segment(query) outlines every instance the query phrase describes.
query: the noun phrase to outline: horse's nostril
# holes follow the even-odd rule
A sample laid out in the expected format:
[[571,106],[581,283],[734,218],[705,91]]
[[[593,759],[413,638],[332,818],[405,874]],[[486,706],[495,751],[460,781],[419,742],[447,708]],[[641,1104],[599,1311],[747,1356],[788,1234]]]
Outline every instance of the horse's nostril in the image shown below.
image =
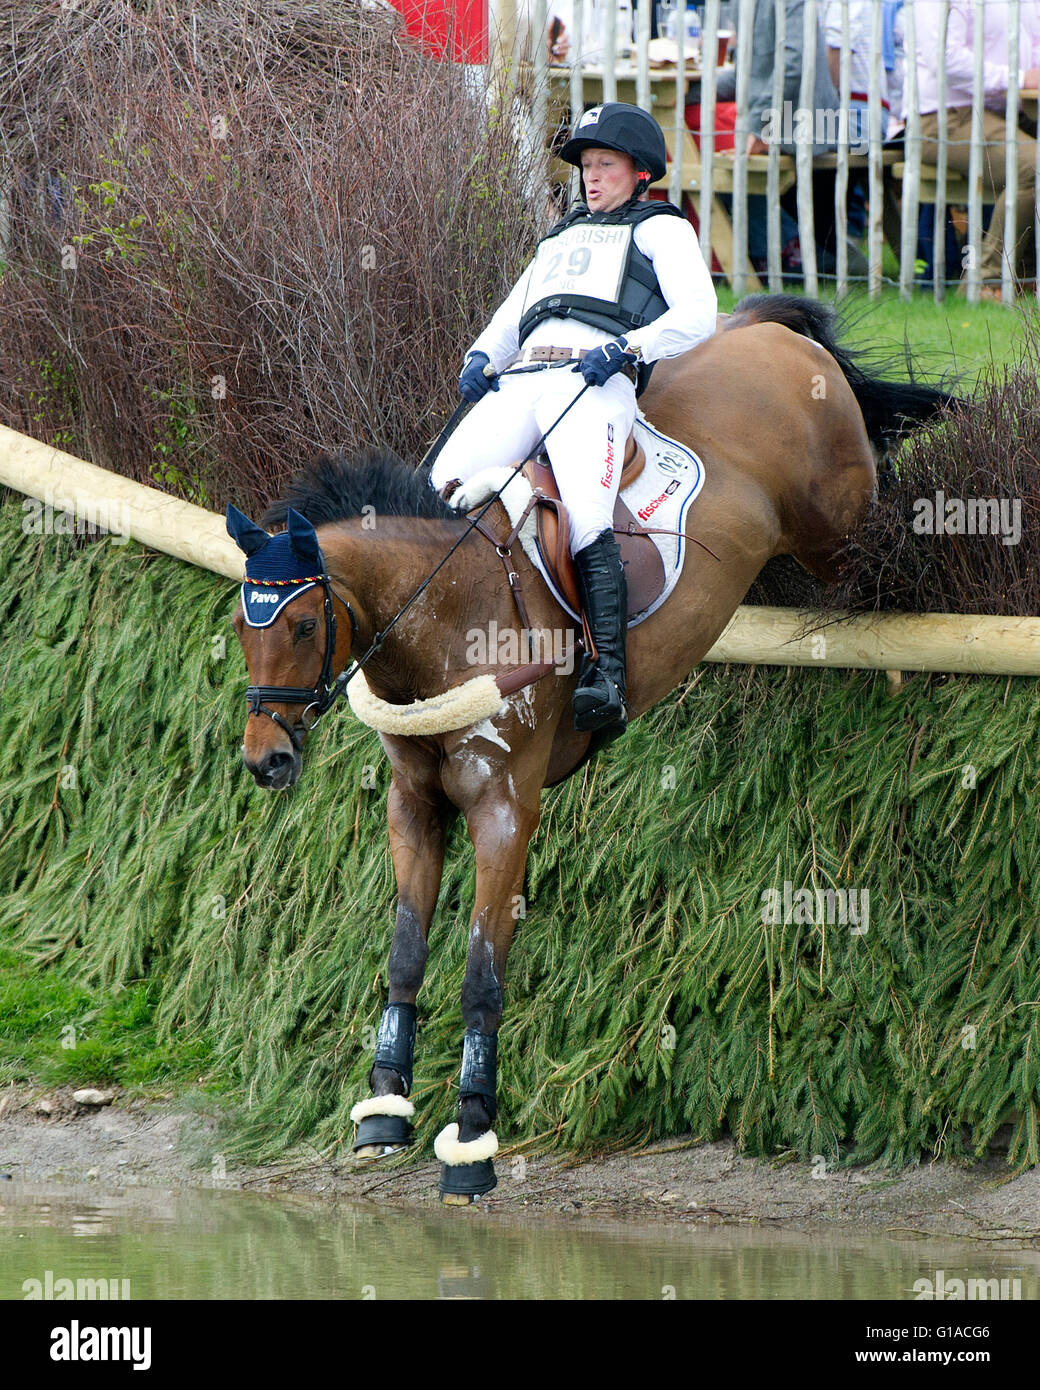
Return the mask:
[[263,758],[259,766],[260,775],[268,780],[274,780],[291,771],[293,759],[291,754],[283,751],[272,751]]

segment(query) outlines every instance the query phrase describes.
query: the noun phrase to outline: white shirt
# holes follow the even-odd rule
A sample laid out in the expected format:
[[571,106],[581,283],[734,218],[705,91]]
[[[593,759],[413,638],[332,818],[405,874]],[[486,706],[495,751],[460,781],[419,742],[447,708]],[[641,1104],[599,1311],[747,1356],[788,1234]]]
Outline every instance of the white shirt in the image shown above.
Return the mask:
[[[866,0],[850,0],[849,9],[850,56],[850,92],[867,94],[869,87],[869,59],[871,52],[871,9]],[[840,49],[842,40],[842,0],[829,0],[824,13],[824,24],[826,43],[829,48]],[[882,67],[881,78],[881,95],[885,98],[885,71]]]
[[[686,352],[715,333],[718,309],[717,294],[692,225],[684,218],[663,213],[649,218],[633,227],[634,244],[650,261],[669,309],[656,320],[625,335],[628,342],[641,348],[646,361],[651,362]],[[502,372],[519,355],[519,327],[532,267],[532,261],[468,352],[485,352],[496,371]],[[621,336],[571,318],[550,317],[541,321],[525,338],[524,348],[539,345],[594,347]]]
[[[952,0],[946,38],[946,103],[948,108],[969,107],[973,104],[974,44],[974,11],[970,0]],[[983,46],[984,51],[983,80],[985,106],[1003,113],[1009,78],[1008,56],[1009,6],[1002,0],[985,0]],[[923,115],[937,110],[937,57],[939,22],[939,5],[933,2],[915,9],[919,111]],[[1040,4],[1035,0],[1021,0],[1019,27],[1019,86],[1024,84],[1025,71],[1040,64]],[[906,114],[904,90],[904,119]]]

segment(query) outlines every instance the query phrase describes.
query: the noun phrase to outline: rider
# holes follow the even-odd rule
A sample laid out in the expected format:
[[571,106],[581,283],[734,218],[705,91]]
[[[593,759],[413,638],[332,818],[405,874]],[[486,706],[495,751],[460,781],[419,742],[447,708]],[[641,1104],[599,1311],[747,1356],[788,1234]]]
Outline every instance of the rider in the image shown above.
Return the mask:
[[[575,372],[590,386],[547,437],[546,447],[570,522],[570,546],[598,659],[585,656],[573,701],[575,729],[623,731],[627,722],[625,656],[627,589],[619,548],[613,536],[613,515],[626,443],[634,422],[637,395],[646,385],[653,361],[686,352],[716,331],[717,296],[692,226],[673,204],[648,199],[647,188],[666,173],[666,143],[656,120],[638,107],[610,102],[583,113],[560,156],[580,168],[582,200],[542,239],[530,264],[466,355],[458,389],[467,400],[477,403],[444,446],[431,470],[430,485],[448,495],[452,479],[464,482],[483,468],[514,463],[531,451],[583,387]],[[545,369],[487,378],[485,366],[496,371],[540,361]]]

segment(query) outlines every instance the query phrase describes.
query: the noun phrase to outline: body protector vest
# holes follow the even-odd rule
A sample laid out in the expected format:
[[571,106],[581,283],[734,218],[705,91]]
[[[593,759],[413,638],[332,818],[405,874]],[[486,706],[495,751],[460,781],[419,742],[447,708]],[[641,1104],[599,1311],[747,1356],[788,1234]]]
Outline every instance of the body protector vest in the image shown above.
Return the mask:
[[[537,246],[519,326],[520,346],[537,324],[550,317],[570,317],[616,335],[628,333],[660,317],[668,307],[649,259],[635,245],[633,228],[651,215],[683,215],[673,204],[652,201],[631,204],[615,213],[589,215],[585,204],[580,204],[545,236]],[[640,363],[637,394],[641,393],[649,379],[652,364]]]

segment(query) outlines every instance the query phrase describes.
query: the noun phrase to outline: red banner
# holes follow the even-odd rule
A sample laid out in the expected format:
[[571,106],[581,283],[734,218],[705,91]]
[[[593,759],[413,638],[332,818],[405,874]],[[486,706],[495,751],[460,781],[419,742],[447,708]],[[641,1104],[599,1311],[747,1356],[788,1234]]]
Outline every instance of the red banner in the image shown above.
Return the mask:
[[486,63],[488,59],[488,0],[414,0],[390,0],[403,17],[407,33],[418,40],[435,57],[471,64]]

